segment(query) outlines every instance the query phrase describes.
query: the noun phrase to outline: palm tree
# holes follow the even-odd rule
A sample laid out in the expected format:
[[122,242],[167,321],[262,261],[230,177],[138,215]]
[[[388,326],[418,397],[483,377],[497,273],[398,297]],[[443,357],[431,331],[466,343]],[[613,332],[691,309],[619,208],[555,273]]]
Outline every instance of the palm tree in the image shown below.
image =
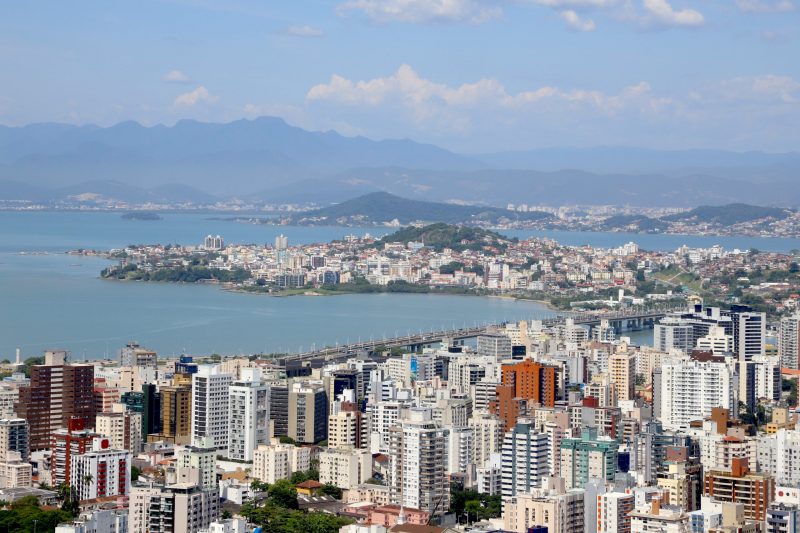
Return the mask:
[[93,475],[91,474],[85,474],[82,479],[85,485],[88,485],[92,483],[93,479]]

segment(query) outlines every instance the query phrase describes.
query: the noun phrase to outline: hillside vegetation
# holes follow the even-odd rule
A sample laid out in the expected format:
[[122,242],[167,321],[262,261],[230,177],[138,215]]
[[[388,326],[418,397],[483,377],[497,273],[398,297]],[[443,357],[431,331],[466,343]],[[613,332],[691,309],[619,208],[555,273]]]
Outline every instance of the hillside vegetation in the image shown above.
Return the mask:
[[478,228],[454,226],[442,223],[438,223],[421,227],[408,227],[386,236],[375,243],[380,246],[386,243],[396,243],[423,242],[426,246],[439,251],[448,248],[459,251],[468,250],[480,250],[486,248],[496,248],[502,250],[506,248],[509,242],[515,241],[492,231]]
[[327,207],[315,210],[293,217],[292,222],[298,224],[386,223],[396,221],[402,224],[408,224],[416,221],[453,223],[490,223],[505,220],[538,220],[551,219],[552,215],[542,212],[519,212],[493,207],[469,206],[407,199],[384,192],[374,192]]

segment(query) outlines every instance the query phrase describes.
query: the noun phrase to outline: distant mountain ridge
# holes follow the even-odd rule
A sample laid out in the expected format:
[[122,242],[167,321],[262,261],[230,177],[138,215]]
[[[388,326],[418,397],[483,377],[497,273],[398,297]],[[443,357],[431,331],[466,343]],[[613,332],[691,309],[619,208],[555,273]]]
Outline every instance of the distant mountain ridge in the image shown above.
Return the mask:
[[294,216],[291,221],[296,224],[321,224],[336,225],[352,223],[364,223],[383,224],[395,221],[404,225],[418,221],[454,224],[461,223],[495,223],[503,219],[517,221],[525,221],[544,220],[554,218],[550,214],[538,211],[523,213],[500,208],[447,204],[402,198],[385,192],[374,192],[327,207],[310,211]]
[[18,128],[0,126],[0,180],[11,180],[47,187],[60,187],[98,180],[112,180],[135,183],[145,188],[170,183],[183,183],[214,194],[243,194],[304,178],[317,177],[357,166],[409,165],[420,168],[476,169],[484,165],[478,161],[434,146],[406,140],[375,141],[361,137],[345,137],[335,132],[309,132],[287,124],[282,119],[265,117],[253,120],[242,120],[221,124],[183,120],[170,127],[161,125],[146,127],[134,122],[125,122],[106,128],[57,124],[39,124]]
[[578,149],[560,148],[490,154],[466,155],[406,139],[374,141],[363,137],[348,137],[332,131],[314,132],[295,127],[278,118],[266,117],[219,124],[184,120],[172,126],[143,126],[135,122],[123,122],[110,127],[37,124],[21,127],[0,126],[0,200],[53,200],[67,196],[98,195],[133,204],[151,197],[177,203],[199,203],[237,198],[246,202],[330,204],[372,192],[382,191],[410,199],[502,205],[507,203],[537,205],[622,205],[691,207],[745,202],[770,206],[800,207],[800,154],[701,150],[666,151],[610,147]]

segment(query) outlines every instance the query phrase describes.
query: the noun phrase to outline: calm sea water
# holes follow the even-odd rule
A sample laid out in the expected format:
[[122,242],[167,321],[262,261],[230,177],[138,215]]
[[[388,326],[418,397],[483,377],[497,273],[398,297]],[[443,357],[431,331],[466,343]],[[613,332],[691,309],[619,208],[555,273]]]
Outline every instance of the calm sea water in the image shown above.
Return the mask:
[[[386,234],[389,230],[371,228],[303,227],[272,227],[209,219],[210,215],[168,214],[161,221],[127,221],[114,213],[0,212],[0,358],[12,358],[16,346],[27,356],[52,347],[71,350],[76,358],[97,358],[113,354],[128,341],[135,340],[162,353],[229,354],[300,350],[371,338],[376,339],[414,331],[547,316],[552,314],[539,304],[505,299],[431,295],[356,295],[278,298],[226,292],[215,286],[127,283],[100,280],[97,273],[108,263],[102,259],[66,256],[63,251],[79,248],[107,249],[133,243],[200,243],[206,234],[222,234],[229,243],[270,243],[282,232],[294,243],[326,242],[350,234]],[[726,247],[784,251],[800,247],[798,240],[669,236],[604,233],[516,231],[507,233],[518,237],[547,236],[566,244],[589,244],[606,247],[617,246],[632,240],[649,249],[675,249],[681,245],[702,246],[720,244]],[[642,332],[633,335],[636,342],[649,343],[652,333]]]

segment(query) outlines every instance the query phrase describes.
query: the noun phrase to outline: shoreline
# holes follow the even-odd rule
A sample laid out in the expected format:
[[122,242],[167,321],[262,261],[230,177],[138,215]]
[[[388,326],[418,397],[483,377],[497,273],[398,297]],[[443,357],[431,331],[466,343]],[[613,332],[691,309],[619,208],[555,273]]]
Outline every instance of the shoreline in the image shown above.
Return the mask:
[[279,292],[251,291],[229,282],[220,282],[216,280],[193,282],[153,281],[128,280],[98,276],[100,280],[113,282],[178,285],[186,286],[197,285],[213,285],[226,292],[238,294],[279,298],[299,297],[332,297],[350,295],[385,295],[389,294],[406,295],[460,296],[474,298],[492,298],[535,303],[543,306],[549,311],[557,313],[569,313],[570,311],[553,306],[551,302],[537,298],[528,298],[510,294],[477,294],[466,292],[461,293],[438,290],[422,291],[398,291],[394,292],[388,291],[323,291],[313,288],[301,290],[293,290],[288,293]]
[[[577,227],[534,227],[522,226],[502,227],[462,223],[458,225],[497,231],[549,231],[556,232],[625,234],[641,236],[706,237],[712,238],[719,237],[733,238],[742,237],[760,239],[800,239],[800,234],[778,235],[766,235],[755,232],[731,233],[718,231],[678,232],[669,231],[659,232],[633,231],[618,229],[592,229]],[[163,209],[149,210],[157,214],[207,216],[209,220],[275,227],[299,227],[312,228],[316,227],[377,228],[392,230],[405,226],[393,226],[385,223],[337,224],[286,224],[246,220],[247,217],[254,218],[267,216],[273,213],[253,210],[236,211],[232,210],[216,210],[208,208],[196,209]],[[0,206],[0,213],[75,213],[96,214],[100,213],[121,214],[140,211],[132,208],[120,209],[92,209],[44,207],[40,209],[18,209]],[[147,220],[133,219],[128,221],[164,222],[163,218],[159,220]]]

